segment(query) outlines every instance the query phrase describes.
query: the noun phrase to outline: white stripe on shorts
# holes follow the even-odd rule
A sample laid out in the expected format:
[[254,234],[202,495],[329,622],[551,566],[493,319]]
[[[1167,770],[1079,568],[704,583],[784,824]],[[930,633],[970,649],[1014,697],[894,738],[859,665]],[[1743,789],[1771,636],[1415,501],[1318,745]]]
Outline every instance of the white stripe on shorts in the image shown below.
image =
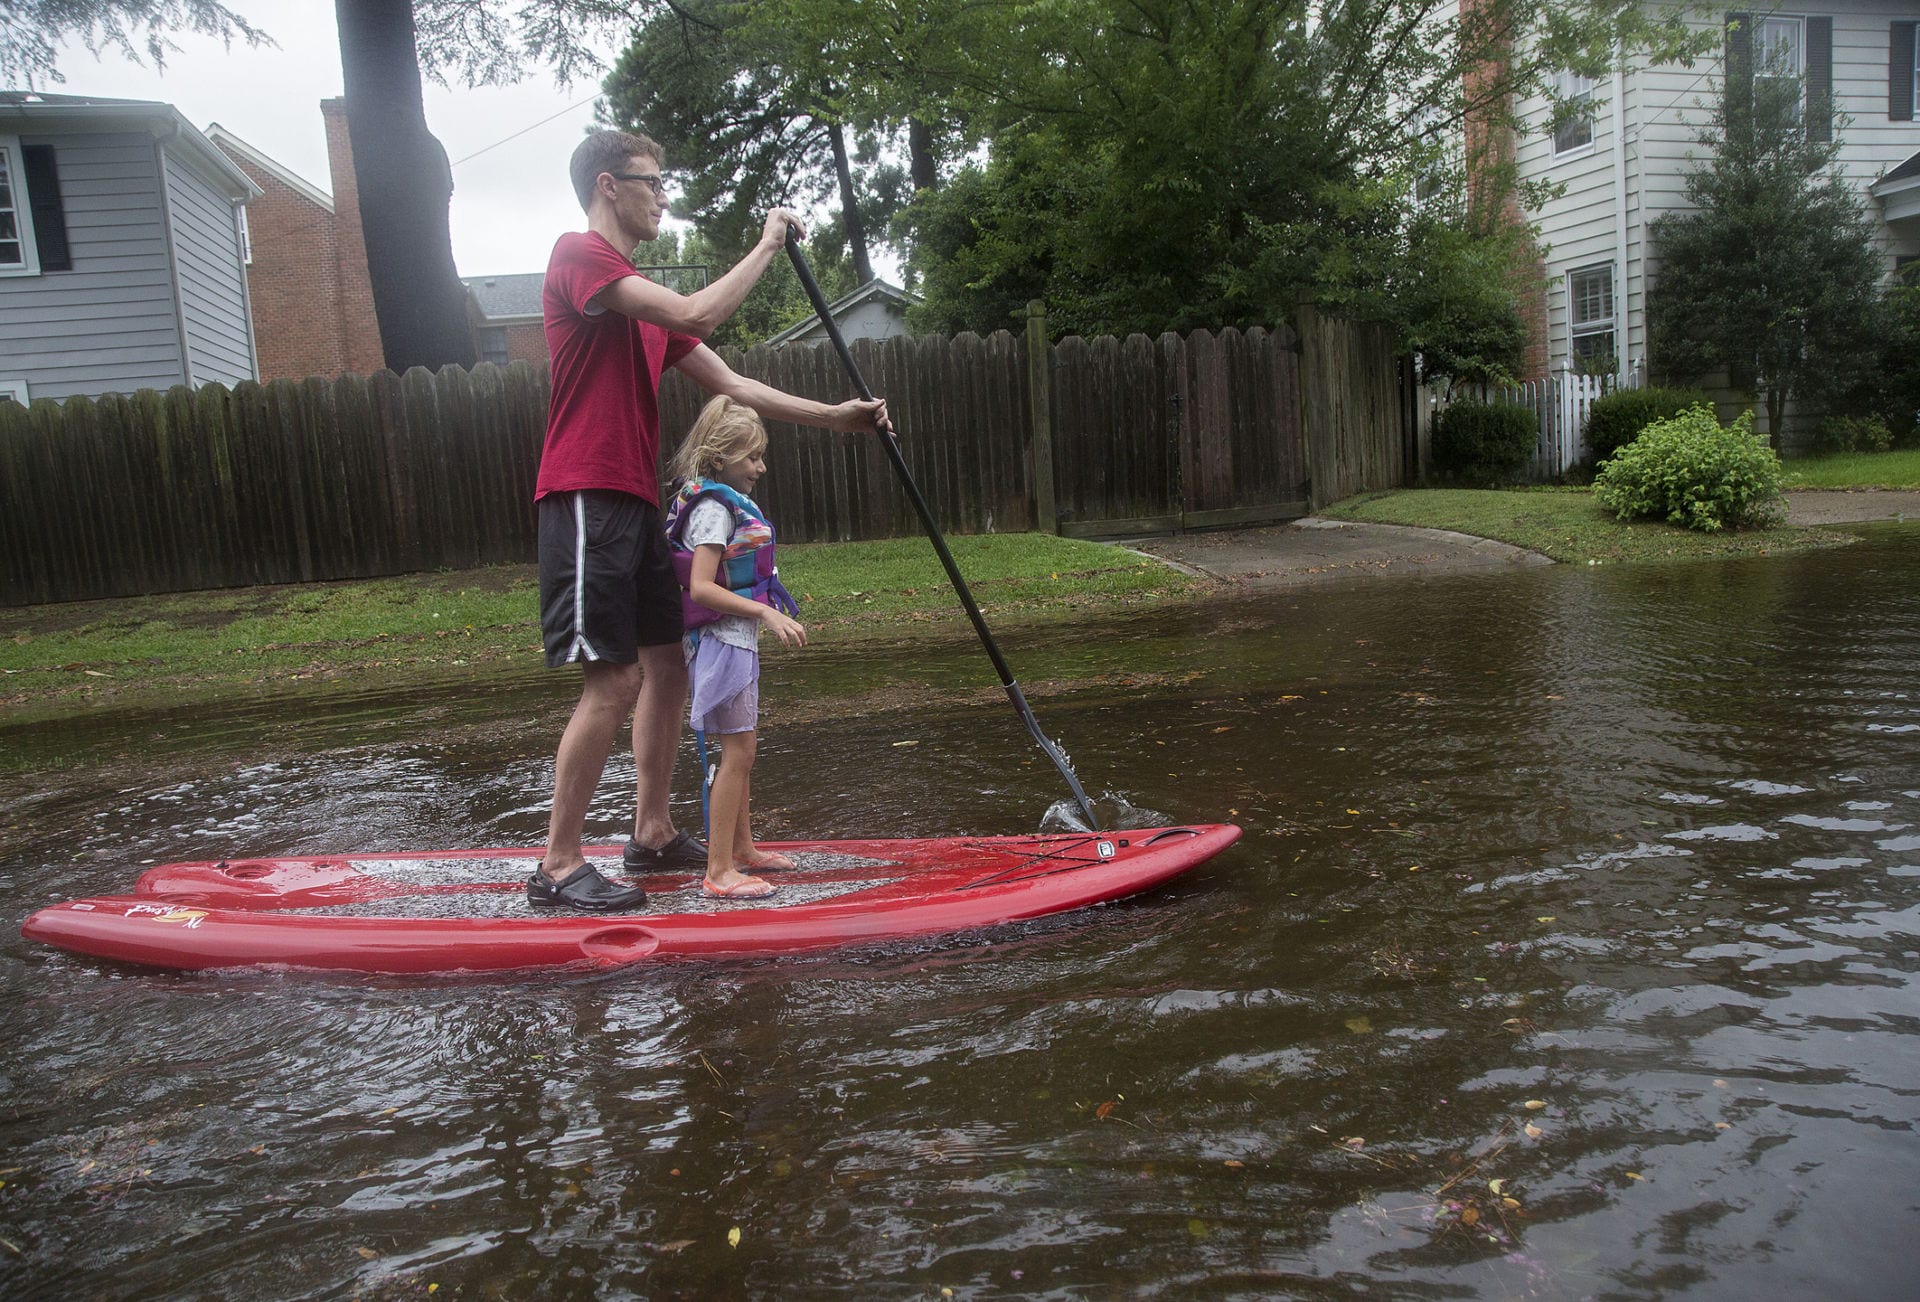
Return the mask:
[[586,639],[584,632],[586,525],[584,509],[584,492],[575,492],[572,497],[576,525],[574,615],[574,641],[567,658],[571,661],[583,657],[591,662],[602,659]]

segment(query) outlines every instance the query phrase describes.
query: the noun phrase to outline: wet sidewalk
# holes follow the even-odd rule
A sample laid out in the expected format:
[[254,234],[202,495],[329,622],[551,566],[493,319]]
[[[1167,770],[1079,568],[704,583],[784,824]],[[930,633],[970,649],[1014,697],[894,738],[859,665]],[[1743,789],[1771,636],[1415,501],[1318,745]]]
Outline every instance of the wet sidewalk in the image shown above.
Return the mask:
[[[1452,531],[1309,517],[1282,525],[1129,540],[1127,547],[1194,573],[1264,587],[1299,587],[1371,577],[1466,573],[1553,564],[1540,553]],[[1788,524],[1810,526],[1920,517],[1920,490],[1799,490],[1788,495]]]

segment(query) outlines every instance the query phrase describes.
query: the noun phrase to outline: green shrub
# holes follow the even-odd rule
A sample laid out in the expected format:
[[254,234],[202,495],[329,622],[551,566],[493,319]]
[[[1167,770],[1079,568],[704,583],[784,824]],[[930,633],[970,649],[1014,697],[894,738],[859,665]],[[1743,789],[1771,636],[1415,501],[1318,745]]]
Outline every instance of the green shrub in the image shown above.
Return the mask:
[[1811,442],[1810,451],[1817,456],[1856,452],[1887,452],[1894,447],[1894,438],[1886,420],[1880,416],[1851,417],[1830,415],[1822,419],[1816,428]]
[[1776,522],[1782,511],[1780,491],[1785,472],[1778,456],[1752,428],[1752,413],[1743,413],[1733,426],[1722,428],[1708,408],[1699,405],[1671,419],[1655,422],[1599,469],[1594,486],[1595,497],[1620,520],[1657,518],[1702,532]]
[[1883,385],[1877,409],[1885,413],[1897,447],[1920,446],[1920,261],[1904,267],[1897,284],[1889,290],[1884,302],[1881,378]]
[[1441,410],[1435,424],[1432,447],[1435,469],[1449,479],[1471,483],[1496,483],[1514,480],[1534,452],[1540,421],[1531,409],[1516,404],[1462,399]]
[[1649,387],[1617,390],[1598,399],[1591,407],[1585,432],[1589,461],[1596,465],[1607,460],[1620,448],[1630,443],[1650,424],[1674,417],[1696,406],[1711,406],[1710,398],[1698,391],[1684,388]]

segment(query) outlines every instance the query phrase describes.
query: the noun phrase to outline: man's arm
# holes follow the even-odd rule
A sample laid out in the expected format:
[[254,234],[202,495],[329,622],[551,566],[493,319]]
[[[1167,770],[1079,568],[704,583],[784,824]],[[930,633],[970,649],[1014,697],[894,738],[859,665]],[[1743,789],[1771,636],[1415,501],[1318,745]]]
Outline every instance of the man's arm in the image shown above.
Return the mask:
[[703,343],[677,363],[677,368],[710,393],[731,398],[768,418],[846,432],[891,431],[884,399],[865,400],[855,399],[833,406],[793,395],[735,372],[714,352]]
[[798,225],[799,215],[788,208],[776,208],[768,214],[760,240],[741,261],[718,279],[690,295],[682,295],[637,274],[620,279],[594,295],[593,302],[624,316],[703,338],[732,316],[784,246],[790,222]]

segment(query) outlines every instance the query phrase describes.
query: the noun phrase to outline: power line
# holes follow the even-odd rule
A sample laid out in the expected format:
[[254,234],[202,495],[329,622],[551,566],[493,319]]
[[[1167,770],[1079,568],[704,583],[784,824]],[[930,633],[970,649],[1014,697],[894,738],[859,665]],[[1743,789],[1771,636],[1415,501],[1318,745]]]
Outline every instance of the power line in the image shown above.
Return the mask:
[[453,162],[450,166],[458,166],[536,129],[599,98],[599,92],[588,97],[533,123],[462,158]]

